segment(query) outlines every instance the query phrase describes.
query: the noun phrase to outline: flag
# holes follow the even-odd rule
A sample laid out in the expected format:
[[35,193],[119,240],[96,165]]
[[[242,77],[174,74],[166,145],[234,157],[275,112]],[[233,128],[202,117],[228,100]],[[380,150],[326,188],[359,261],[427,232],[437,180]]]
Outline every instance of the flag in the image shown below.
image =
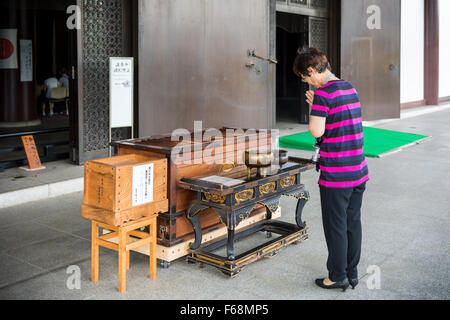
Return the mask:
[[18,69],[17,54],[17,29],[0,29],[0,69]]

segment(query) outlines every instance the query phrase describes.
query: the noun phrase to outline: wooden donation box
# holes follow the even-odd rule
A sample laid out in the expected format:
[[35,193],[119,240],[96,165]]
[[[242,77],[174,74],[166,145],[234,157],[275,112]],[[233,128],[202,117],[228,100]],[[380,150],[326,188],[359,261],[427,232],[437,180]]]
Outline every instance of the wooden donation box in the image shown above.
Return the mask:
[[[185,215],[187,209],[191,203],[197,196],[197,192],[180,187],[179,183],[182,178],[231,171],[239,162],[242,163],[245,150],[265,149],[270,150],[272,138],[269,130],[255,130],[222,128],[217,130],[216,134],[211,138],[211,132],[206,131],[198,132],[187,132],[182,136],[164,135],[113,142],[111,144],[114,148],[114,155],[119,156],[132,154],[163,159],[167,162],[167,187],[168,209],[158,215],[158,238],[157,255],[163,267],[168,267],[171,261],[184,256],[189,253],[189,244],[195,240],[194,228]],[[199,214],[199,221],[202,230],[203,242],[226,235],[227,229],[216,212],[212,209],[206,209]],[[250,214],[250,219],[247,219],[247,225],[266,219],[266,208],[262,205],[258,205]],[[280,210],[271,217],[276,218],[280,216]]]
[[85,162],[84,191],[84,201],[82,207],[82,217],[115,226],[120,226],[124,223],[153,215],[168,210],[167,189],[167,159],[151,157],[135,154],[89,161]]
[[[91,245],[91,278],[94,283],[99,281],[99,247],[105,247],[118,252],[119,267],[118,271],[119,285],[119,292],[126,292],[126,273],[130,266],[130,251],[139,248],[145,248],[150,256],[150,278],[156,279],[157,254],[156,249],[157,213],[168,211],[167,188],[167,159],[157,158],[134,154],[87,161],[84,167],[84,200],[82,206],[82,217],[92,220]],[[103,229],[103,234],[99,236],[99,228]]]

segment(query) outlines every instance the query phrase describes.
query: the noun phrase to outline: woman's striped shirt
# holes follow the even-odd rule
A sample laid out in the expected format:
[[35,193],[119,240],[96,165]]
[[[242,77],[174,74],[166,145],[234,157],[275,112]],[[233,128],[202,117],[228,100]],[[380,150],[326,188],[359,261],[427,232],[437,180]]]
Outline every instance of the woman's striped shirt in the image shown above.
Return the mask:
[[330,82],[316,90],[312,107],[311,116],[326,117],[326,126],[320,151],[320,158],[319,162],[321,171],[319,184],[325,187],[336,188],[348,188],[358,186],[369,179],[368,169],[363,150],[363,135],[362,118],[359,97],[357,92],[353,86],[348,82],[343,80],[338,80]]

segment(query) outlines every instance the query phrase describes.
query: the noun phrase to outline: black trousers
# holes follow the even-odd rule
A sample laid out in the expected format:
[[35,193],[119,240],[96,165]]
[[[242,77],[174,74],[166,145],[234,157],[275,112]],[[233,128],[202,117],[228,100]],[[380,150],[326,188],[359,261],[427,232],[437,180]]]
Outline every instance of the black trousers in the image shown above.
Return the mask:
[[362,185],[351,188],[329,188],[320,186],[320,190],[323,226],[328,250],[327,268],[329,272],[329,279],[334,282],[341,281],[347,277],[354,278],[358,278],[357,267],[360,259],[361,251],[362,232],[361,223],[361,208],[363,196],[365,189],[365,182]]

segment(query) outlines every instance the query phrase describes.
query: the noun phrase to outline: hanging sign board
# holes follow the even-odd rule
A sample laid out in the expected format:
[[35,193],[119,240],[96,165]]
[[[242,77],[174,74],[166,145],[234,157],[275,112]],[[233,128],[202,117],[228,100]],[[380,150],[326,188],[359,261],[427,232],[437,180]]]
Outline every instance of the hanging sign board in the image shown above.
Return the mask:
[[18,69],[17,54],[17,29],[0,29],[0,69]]
[[133,58],[126,58],[128,57],[121,58],[111,57],[110,60],[110,128],[134,127],[133,126]]

